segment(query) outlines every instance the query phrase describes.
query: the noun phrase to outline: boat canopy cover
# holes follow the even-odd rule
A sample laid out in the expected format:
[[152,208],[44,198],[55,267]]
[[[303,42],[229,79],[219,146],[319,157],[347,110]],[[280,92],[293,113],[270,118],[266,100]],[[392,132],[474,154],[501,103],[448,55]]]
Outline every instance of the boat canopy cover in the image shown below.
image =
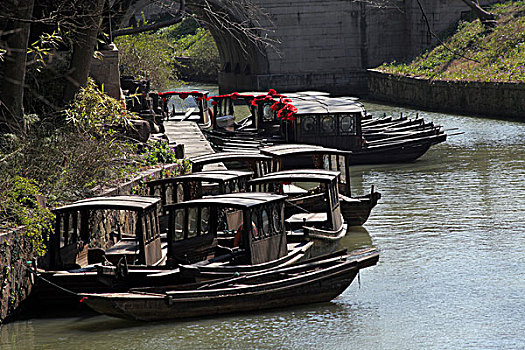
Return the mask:
[[278,145],[265,147],[259,150],[263,154],[270,155],[274,157],[282,157],[291,155],[312,154],[319,154],[342,155],[351,154],[351,151],[344,151],[333,148],[327,148],[322,146],[303,144],[284,144]]
[[148,185],[153,185],[165,183],[177,183],[197,181],[204,182],[211,182],[222,183],[236,179],[244,177],[249,178],[254,174],[248,171],[230,170],[211,170],[209,171],[197,172],[168,178],[153,180],[147,182]]
[[137,211],[146,210],[155,207],[160,202],[160,198],[153,197],[133,196],[110,196],[106,197],[95,197],[81,200],[55,209],[54,212],[58,213],[72,211],[77,211],[82,209],[93,210],[109,209],[120,210],[130,210]]
[[220,152],[218,153],[212,153],[190,158],[190,162],[195,165],[203,165],[211,163],[215,163],[225,161],[231,161],[240,160],[238,161],[247,160],[257,160],[268,161],[273,159],[269,156],[254,152],[251,153],[247,152]]
[[252,185],[271,182],[321,182],[328,183],[334,181],[341,173],[337,171],[326,170],[322,169],[299,169],[297,170],[288,170],[271,173],[265,175],[259,178],[250,181],[249,183]]
[[354,98],[350,97],[334,97],[320,96],[316,97],[308,96],[300,96],[291,98],[291,104],[296,107],[298,111],[295,115],[318,114],[322,115],[334,113],[360,113],[365,111],[364,106]]
[[204,198],[192,200],[174,204],[167,205],[166,208],[171,209],[175,209],[187,207],[193,207],[197,206],[201,207],[210,206],[218,206],[230,208],[244,209],[276,202],[283,201],[286,197],[286,196],[267,193],[250,192],[248,193],[236,193],[204,197]]

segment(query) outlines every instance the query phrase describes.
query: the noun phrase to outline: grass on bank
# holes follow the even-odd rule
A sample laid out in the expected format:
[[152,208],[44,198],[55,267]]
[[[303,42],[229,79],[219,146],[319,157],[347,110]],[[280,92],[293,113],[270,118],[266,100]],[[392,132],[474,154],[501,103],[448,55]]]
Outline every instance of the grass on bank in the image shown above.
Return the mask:
[[472,81],[487,82],[525,82],[525,1],[510,1],[505,3],[492,6],[489,10],[497,15],[497,25],[493,28],[485,28],[478,19],[471,22],[460,22],[456,33],[444,41],[446,45],[440,45],[426,52],[408,63],[399,63],[395,62],[381,65],[378,69],[385,72],[396,74],[442,80]]

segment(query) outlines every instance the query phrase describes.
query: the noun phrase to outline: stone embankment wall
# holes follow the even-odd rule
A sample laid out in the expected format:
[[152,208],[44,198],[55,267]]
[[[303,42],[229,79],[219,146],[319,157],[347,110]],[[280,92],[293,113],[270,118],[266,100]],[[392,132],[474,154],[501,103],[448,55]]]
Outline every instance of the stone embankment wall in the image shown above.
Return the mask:
[[[25,237],[21,228],[21,230],[0,232],[0,324],[9,320],[16,316],[17,309],[30,293],[34,282],[34,277],[28,268],[32,268],[31,262],[34,258],[30,240]],[[170,174],[180,172],[183,168],[178,164],[171,164],[162,168],[156,168],[145,171],[134,179],[130,181],[111,188],[102,188],[97,191],[98,195],[112,196],[113,195],[126,195],[135,194],[148,195],[144,189],[144,182],[149,180],[171,175]],[[99,225],[104,228],[105,219],[98,223],[93,222],[94,225]]]
[[33,259],[33,255],[30,240],[26,238],[22,229],[14,231],[6,232],[0,232],[0,324],[10,316],[14,315],[15,311],[19,305],[27,296],[30,292],[34,280],[32,274],[27,268],[27,262]]
[[423,109],[454,113],[476,115],[525,121],[525,84],[519,83],[462,82],[458,81],[433,81],[426,79],[406,77],[385,73],[375,70],[368,70],[368,78],[369,98],[376,100],[417,107]]

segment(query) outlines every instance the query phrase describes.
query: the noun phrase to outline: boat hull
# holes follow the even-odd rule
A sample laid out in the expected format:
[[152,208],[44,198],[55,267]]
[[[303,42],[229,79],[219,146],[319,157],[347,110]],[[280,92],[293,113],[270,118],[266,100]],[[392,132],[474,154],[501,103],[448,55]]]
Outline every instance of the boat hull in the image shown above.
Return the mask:
[[344,219],[345,223],[349,226],[360,226],[364,224],[368,219],[373,208],[377,205],[378,201],[381,197],[381,194],[378,192],[374,192],[364,196],[355,197],[351,198],[345,198],[343,195],[340,199],[341,209],[341,213]]
[[[337,265],[298,277],[289,278],[260,286],[251,286],[245,287],[241,285],[234,288],[205,291],[198,293],[194,291],[171,294],[136,294],[128,293],[120,295],[115,294],[101,295],[86,295],[85,303],[97,312],[116,317],[144,321],[155,321],[243,312],[277,308],[330,301],[343,292],[351,283],[359,271],[360,265],[354,262],[347,261]],[[372,264],[377,262],[377,256]]]

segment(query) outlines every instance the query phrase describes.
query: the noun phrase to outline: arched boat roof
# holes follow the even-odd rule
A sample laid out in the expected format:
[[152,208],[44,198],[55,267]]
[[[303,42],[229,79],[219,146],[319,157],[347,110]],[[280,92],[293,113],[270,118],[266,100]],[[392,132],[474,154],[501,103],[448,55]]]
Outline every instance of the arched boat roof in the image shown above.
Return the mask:
[[229,207],[227,208],[244,209],[251,208],[262,205],[266,205],[270,203],[284,201],[286,196],[268,193],[252,192],[245,193],[236,193],[212,196],[207,196],[203,198],[172,204],[166,205],[166,208],[170,209],[174,209],[199,206],[199,207],[212,206]]
[[209,91],[202,90],[186,91],[182,90],[182,91],[171,90],[173,91],[167,91],[158,93],[159,96],[163,97],[176,95],[180,97],[181,95],[203,97],[207,96],[209,93]]
[[356,98],[350,97],[325,97],[327,96],[313,97],[307,96],[305,97],[300,96],[291,98],[291,104],[296,107],[298,111],[295,115],[314,114],[346,113],[360,113],[365,111],[364,107]]
[[123,210],[141,211],[150,209],[156,206],[160,202],[160,198],[139,196],[109,196],[105,197],[96,197],[80,200],[70,204],[54,209],[54,213],[59,213],[71,211],[76,211],[85,209],[88,210],[100,210],[104,209]]
[[282,157],[292,155],[317,154],[344,155],[351,154],[351,151],[344,151],[333,148],[327,148],[322,146],[302,144],[284,144],[278,145],[265,147],[260,149],[261,154],[269,155],[275,157]]
[[256,179],[250,181],[249,183],[254,185],[257,184],[272,182],[331,182],[335,180],[340,174],[340,172],[321,169],[299,169],[295,170],[289,170],[270,173]]
[[287,93],[283,93],[283,96],[290,98],[309,97],[314,98],[322,96],[330,97],[330,93],[329,92],[319,91],[299,91],[297,92]]
[[249,178],[254,174],[248,171],[232,170],[211,170],[209,171],[197,172],[168,178],[152,180],[147,182],[148,185],[155,185],[165,183],[177,183],[197,181],[204,182],[211,182],[222,183],[236,179],[244,177]]
[[257,152],[251,152],[253,153],[245,152],[219,152],[217,153],[212,153],[190,158],[190,162],[195,165],[204,165],[208,164],[221,162],[226,161],[231,161],[240,160],[238,161],[247,160],[255,160],[267,161],[271,160],[271,157]]

